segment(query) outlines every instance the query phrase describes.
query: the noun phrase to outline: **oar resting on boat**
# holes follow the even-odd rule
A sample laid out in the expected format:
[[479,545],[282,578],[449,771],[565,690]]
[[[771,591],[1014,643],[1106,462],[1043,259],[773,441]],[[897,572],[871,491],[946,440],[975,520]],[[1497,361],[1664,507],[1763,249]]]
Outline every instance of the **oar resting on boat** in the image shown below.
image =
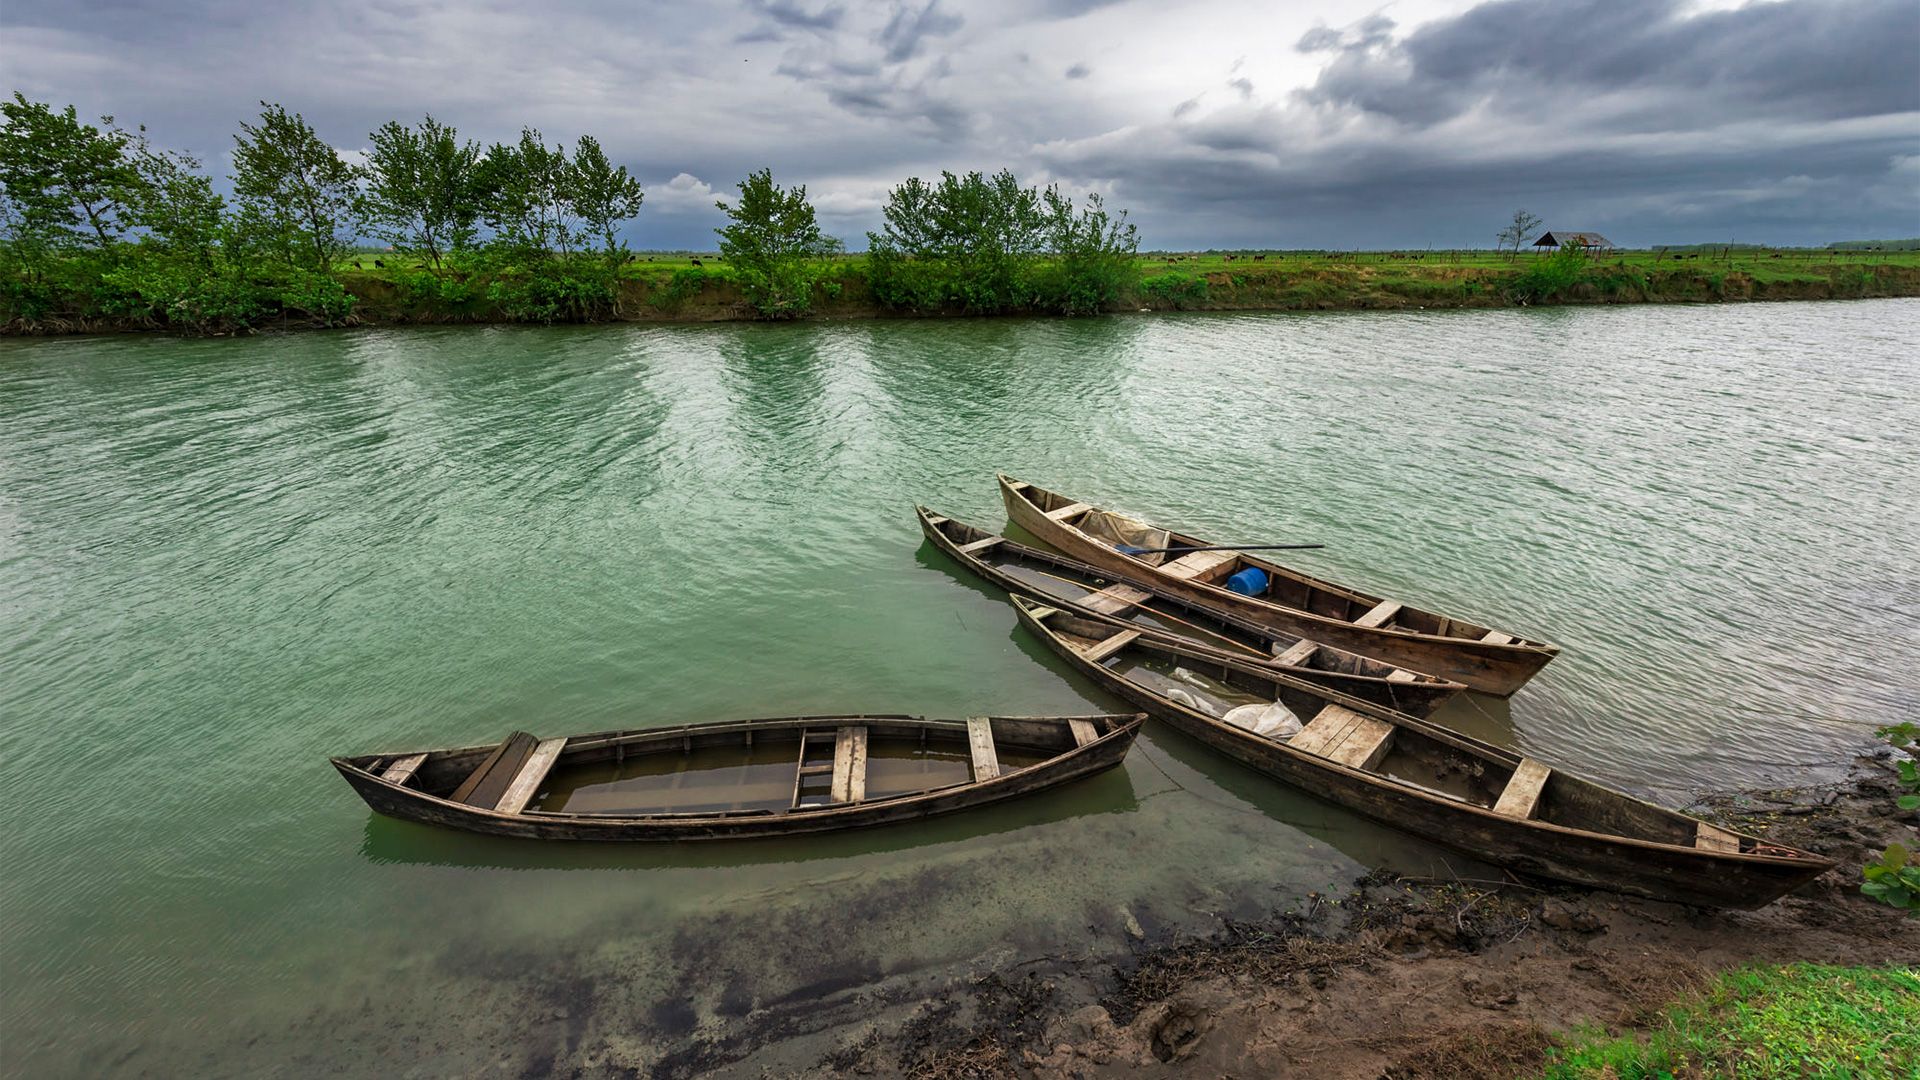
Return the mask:
[[901,715],[806,716],[605,732],[544,740],[519,731],[498,743],[463,748],[337,757],[331,763],[372,809],[391,817],[489,834],[548,840],[692,840],[793,835],[898,822],[954,812],[1037,792],[1116,766],[1124,759],[1146,717],[1136,714],[1053,717],[978,717],[953,721]]
[[1159,552],[1126,553],[1122,549],[1213,548],[1207,541],[1149,525],[1003,475],[997,477],[1009,518],[1042,541],[1130,583],[1151,583],[1179,598],[1404,668],[1460,682],[1475,690],[1503,696],[1514,693],[1558,654],[1558,646],[1522,638],[1464,619],[1422,609],[1319,579],[1268,560],[1218,548],[1171,557]]
[[1832,869],[1833,860],[1731,831],[1581,779],[1539,761],[1259,665],[1230,660],[1220,654],[1153,639],[1103,620],[1087,619],[1041,601],[1015,596],[1020,620],[1065,659],[1104,687],[1198,740],[1276,779],[1400,829],[1522,873],[1700,906],[1756,908]]
[[1275,665],[1298,677],[1417,716],[1426,717],[1465,686],[1379,661],[1182,600],[1152,582],[1126,583],[1087,563],[1025,545],[921,507],[915,508],[921,528],[931,543],[971,571],[1007,591],[1037,595],[1087,618],[1114,618],[1143,634],[1219,651],[1243,660]]

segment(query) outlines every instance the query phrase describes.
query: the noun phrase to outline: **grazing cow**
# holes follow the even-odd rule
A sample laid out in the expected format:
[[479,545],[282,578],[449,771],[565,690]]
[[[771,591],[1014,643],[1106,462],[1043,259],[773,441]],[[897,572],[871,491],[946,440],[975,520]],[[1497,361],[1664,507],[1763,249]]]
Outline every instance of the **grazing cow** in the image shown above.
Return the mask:
[[1252,257],[1256,261],[1262,261],[1266,258],[1266,254],[1257,254]]
[[374,263],[376,268],[385,268],[385,265],[383,261],[375,258]]
[[1232,254],[1229,254],[1224,257],[1224,261],[1231,262],[1235,260],[1236,256]]
[[702,267],[703,263],[699,258],[695,257],[690,259],[691,265],[695,267]]
[[363,269],[361,262],[359,260],[355,260],[352,265],[356,269]]

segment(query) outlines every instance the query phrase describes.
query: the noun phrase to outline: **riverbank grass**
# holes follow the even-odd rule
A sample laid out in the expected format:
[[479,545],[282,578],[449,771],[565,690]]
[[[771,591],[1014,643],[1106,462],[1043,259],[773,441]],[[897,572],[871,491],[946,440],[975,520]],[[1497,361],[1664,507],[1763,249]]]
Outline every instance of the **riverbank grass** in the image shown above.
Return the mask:
[[1671,1006],[1649,1034],[1612,1037],[1602,1032],[1581,1032],[1550,1054],[1544,1080],[1563,1080],[1736,1077],[1746,1080],[1798,1080],[1811,1077],[1904,1080],[1920,1077],[1920,971],[1907,968],[1838,967],[1806,964],[1741,968],[1723,973],[1702,993]]

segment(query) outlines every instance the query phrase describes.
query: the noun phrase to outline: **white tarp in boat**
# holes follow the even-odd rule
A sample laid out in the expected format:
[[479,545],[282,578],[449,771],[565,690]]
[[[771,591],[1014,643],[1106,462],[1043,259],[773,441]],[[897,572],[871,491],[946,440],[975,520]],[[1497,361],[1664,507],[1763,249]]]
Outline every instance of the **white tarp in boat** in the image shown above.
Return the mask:
[[[1080,517],[1075,524],[1081,531],[1096,539],[1116,547],[1123,545],[1147,549],[1161,549],[1169,546],[1169,534],[1167,530],[1154,528],[1136,520],[1104,510],[1093,510]],[[1164,552],[1136,556],[1150,565],[1160,565],[1167,557]]]

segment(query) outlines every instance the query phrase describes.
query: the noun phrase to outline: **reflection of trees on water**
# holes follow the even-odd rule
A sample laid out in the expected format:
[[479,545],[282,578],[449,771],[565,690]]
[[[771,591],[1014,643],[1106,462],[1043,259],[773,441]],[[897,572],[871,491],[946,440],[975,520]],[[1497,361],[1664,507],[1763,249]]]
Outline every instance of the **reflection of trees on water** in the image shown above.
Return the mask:
[[805,325],[728,327],[719,331],[717,349],[721,358],[720,381],[729,401],[727,430],[741,458],[758,468],[796,477],[823,472],[844,436],[836,432],[827,403],[829,360],[822,351],[820,328]]

